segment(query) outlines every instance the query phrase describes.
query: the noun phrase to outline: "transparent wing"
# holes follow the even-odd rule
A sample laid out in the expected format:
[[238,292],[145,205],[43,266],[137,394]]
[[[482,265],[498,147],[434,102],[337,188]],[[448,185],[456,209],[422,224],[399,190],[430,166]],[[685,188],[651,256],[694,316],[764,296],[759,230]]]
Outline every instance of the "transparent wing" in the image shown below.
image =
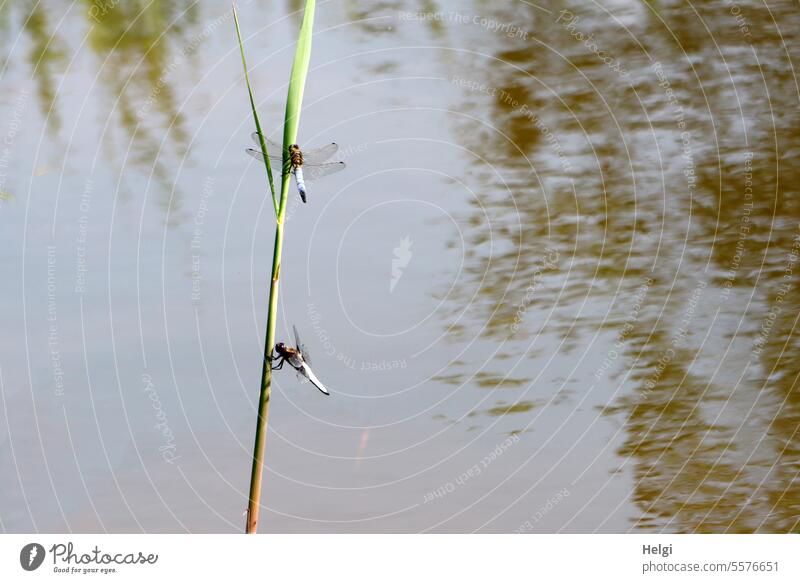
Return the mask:
[[[304,166],[311,165],[321,165],[329,159],[338,151],[339,147],[337,143],[332,143],[318,148],[310,149],[302,149]],[[277,159],[282,161],[283,149],[283,145],[265,137],[270,159]],[[257,147],[255,150],[257,154],[261,149],[261,145],[258,132],[252,132],[251,138]]]
[[303,368],[305,365],[304,359],[303,359],[301,354],[293,355],[287,359],[288,364],[294,369],[298,381],[303,382],[308,382],[308,378],[309,377],[305,376]]
[[312,182],[330,174],[343,170],[347,165],[343,162],[331,162],[329,163],[314,165],[309,165],[305,163],[302,165],[303,171],[303,176],[306,182]]
[[[282,145],[277,143],[265,137],[270,160],[279,164],[282,164],[283,159],[283,155],[282,153],[283,149]],[[264,157],[261,151],[261,145],[258,132],[252,132],[251,138],[257,147],[256,149],[247,149],[248,154],[263,162]]]
[[297,328],[293,324],[293,329],[296,348],[300,351],[304,361],[310,364],[311,363],[310,356],[308,353],[307,347],[302,342],[299,335]]
[[[246,152],[253,157],[262,162],[264,161],[264,157],[262,152],[251,148],[247,148]],[[279,155],[274,155],[270,154],[269,157],[273,164],[280,166],[282,165],[282,157]]]
[[[270,139],[265,137],[265,141],[271,157],[275,154],[276,155],[282,156],[283,149],[282,145]],[[258,132],[254,132],[251,134],[251,138],[256,146],[260,150],[261,145]]]
[[315,165],[324,163],[332,157],[338,150],[339,146],[335,143],[331,143],[319,148],[305,150],[305,148],[301,148],[303,155],[304,165]]
[[293,329],[295,344],[296,347],[299,348],[301,344],[301,342],[298,331],[295,325],[293,325]]

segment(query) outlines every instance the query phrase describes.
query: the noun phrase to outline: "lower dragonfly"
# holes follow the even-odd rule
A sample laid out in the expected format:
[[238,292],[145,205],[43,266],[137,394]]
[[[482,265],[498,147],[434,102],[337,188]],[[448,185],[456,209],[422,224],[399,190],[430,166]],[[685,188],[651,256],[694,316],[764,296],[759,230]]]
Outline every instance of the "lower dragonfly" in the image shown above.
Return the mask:
[[[345,163],[340,161],[328,161],[338,150],[338,146],[335,142],[322,147],[306,151],[301,150],[297,144],[289,145],[286,160],[289,167],[284,170],[293,174],[297,188],[303,202],[307,203],[307,193],[305,185],[305,180],[313,181],[346,168]],[[283,165],[283,146],[271,140],[265,138],[269,151],[277,153],[269,155],[270,160],[279,165]],[[252,132],[251,137],[259,149],[247,148],[247,153],[259,160],[264,161],[264,156],[261,150],[260,136],[258,132]]]
[[310,382],[325,395],[330,395],[330,393],[318,379],[309,366],[310,362],[306,347],[301,343],[297,329],[293,326],[295,341],[295,347],[286,346],[283,342],[275,344],[275,350],[278,356],[272,359],[277,360],[279,364],[272,366],[272,370],[280,370],[283,366],[287,362],[297,371],[298,376]]

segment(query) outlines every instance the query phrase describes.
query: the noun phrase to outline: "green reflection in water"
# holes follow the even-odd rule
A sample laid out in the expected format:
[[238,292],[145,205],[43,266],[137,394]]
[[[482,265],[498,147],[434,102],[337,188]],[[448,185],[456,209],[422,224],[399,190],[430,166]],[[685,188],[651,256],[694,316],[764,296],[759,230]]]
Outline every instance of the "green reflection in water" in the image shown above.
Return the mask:
[[[452,333],[470,336],[478,330],[495,341],[532,338],[540,316],[554,310],[543,337],[552,346],[575,354],[600,330],[612,338],[592,345],[604,354],[616,340],[618,356],[597,378],[624,389],[603,411],[624,421],[624,436],[618,450],[635,481],[636,528],[691,532],[797,531],[800,520],[800,348],[797,337],[799,265],[791,258],[800,229],[800,117],[789,51],[796,63],[800,20],[795,4],[784,0],[746,8],[751,37],[742,36],[725,3],[719,0],[696,7],[705,24],[683,6],[648,3],[634,24],[635,42],[607,12],[581,6],[581,26],[594,33],[597,43],[624,63],[631,76],[623,79],[588,51],[554,20],[565,3],[544,2],[552,17],[525,3],[506,8],[477,1],[470,11],[516,24],[531,35],[523,42],[462,25],[427,21],[431,37],[454,42],[463,35],[479,35],[480,49],[498,60],[441,52],[442,63],[496,90],[493,96],[466,91],[458,109],[477,114],[501,131],[457,121],[457,138],[502,171],[502,179],[478,167],[471,178],[481,184],[481,201],[463,221],[467,241],[463,284],[452,299],[454,316],[478,290],[477,299]],[[171,75],[177,75],[176,63],[193,67],[200,10],[194,2],[123,1],[95,22],[89,15],[90,1],[68,16],[83,21],[108,108],[115,121],[104,138],[116,163],[132,139],[133,163],[148,173],[152,168],[167,194],[159,203],[174,214],[177,196],[170,202],[174,165],[159,148],[167,139],[177,159],[184,155],[188,139]],[[27,62],[37,86],[39,105],[55,132],[60,126],[55,80],[69,52],[46,3],[19,3],[0,6],[0,28],[11,31],[9,5],[23,12],[21,29],[30,42]],[[441,10],[435,2],[384,2],[368,6],[350,0],[345,5],[346,18],[359,21],[377,13]],[[659,59],[691,133],[691,166],[696,179],[689,189],[681,132],[651,59]],[[502,388],[504,397],[526,389],[527,380],[485,372],[472,381],[481,389]],[[523,421],[535,403],[525,400],[513,405],[497,404],[472,416],[511,416]],[[435,380],[453,385],[463,384],[469,374],[467,366]],[[360,23],[365,42],[387,26],[378,20]],[[704,284],[691,315],[687,311],[700,282]],[[519,358],[510,342],[499,356]],[[490,227],[492,240],[503,242],[489,256]],[[744,195],[749,180],[753,200]]]
[[[198,25],[198,4],[187,1],[136,0],[128,2],[108,3],[108,9],[98,10],[104,4],[85,0],[65,14],[58,3],[36,2],[4,3],[0,16],[0,26],[8,28],[10,21],[19,20],[23,34],[29,41],[28,66],[36,87],[39,106],[47,123],[47,130],[56,141],[62,124],[58,94],[58,75],[74,55],[82,36],[86,35],[87,45],[97,58],[97,82],[104,90],[108,110],[99,114],[107,129],[102,137],[105,153],[122,173],[128,164],[154,176],[160,186],[159,204],[166,210],[175,211],[181,197],[173,194],[176,164],[186,153],[188,138],[175,89],[177,77],[195,67],[194,54],[206,38],[202,33],[190,34]],[[81,30],[81,37],[66,39],[61,30]],[[111,123],[105,124],[108,114],[112,117]],[[64,20],[56,22],[56,15]]]
[[[186,1],[159,1],[138,0],[117,4],[106,13],[89,19],[88,39],[90,47],[101,61],[98,75],[107,92],[110,107],[122,132],[112,130],[104,136],[109,154],[115,157],[126,151],[130,139],[133,155],[130,161],[151,173],[160,184],[159,204],[175,219],[181,198],[173,193],[175,162],[185,156],[189,138],[185,129],[185,121],[179,110],[179,99],[174,90],[180,76],[192,68],[194,54],[204,40],[203,36],[189,37],[198,20],[198,4]],[[86,0],[87,18],[94,2]],[[165,147],[164,139],[170,139],[173,146]]]
[[525,378],[509,378],[504,376],[481,371],[476,374],[475,382],[479,387],[492,389],[497,388],[516,388],[524,386],[530,383],[530,380]]
[[65,49],[61,40],[52,32],[49,12],[46,5],[40,2],[36,2],[31,4],[31,9],[24,21],[24,30],[31,42],[28,60],[37,88],[37,94],[42,115],[47,118],[51,128],[56,131],[61,128],[61,121],[56,102],[56,83],[55,75],[65,62]]
[[[579,30],[594,33],[594,42],[625,65],[625,78],[610,68],[555,20],[563,6],[550,2],[551,20],[534,10],[512,22],[536,22],[530,43],[493,38],[495,60],[476,57],[460,67],[459,75],[488,85],[494,92],[464,90],[460,109],[482,113],[498,132],[476,123],[456,122],[457,137],[502,171],[503,183],[490,171],[475,170],[483,194],[472,215],[460,222],[467,227],[466,278],[453,299],[453,317],[478,293],[455,332],[470,335],[479,325],[494,340],[539,338],[564,352],[583,350],[599,330],[613,338],[590,344],[608,364],[580,383],[610,382],[623,393],[603,410],[624,420],[625,435],[618,451],[635,480],[636,528],[688,532],[794,531],[800,520],[800,411],[797,289],[800,265],[792,258],[800,227],[800,115],[787,47],[797,47],[800,15],[789,1],[747,8],[752,35],[744,36],[720,0],[696,8],[706,24],[682,8],[661,5],[631,19],[635,40],[607,13],[590,6],[571,7],[580,17]],[[547,248],[558,250],[558,260],[543,270]],[[509,414],[513,410],[498,406],[487,414]],[[498,250],[489,255],[489,234]],[[623,7],[622,19],[637,10]],[[466,379],[451,374],[451,385]],[[537,327],[549,315],[546,330]]]
[[524,401],[511,405],[502,405],[490,408],[485,412],[490,416],[501,416],[514,413],[525,413],[531,411],[536,405],[531,401]]

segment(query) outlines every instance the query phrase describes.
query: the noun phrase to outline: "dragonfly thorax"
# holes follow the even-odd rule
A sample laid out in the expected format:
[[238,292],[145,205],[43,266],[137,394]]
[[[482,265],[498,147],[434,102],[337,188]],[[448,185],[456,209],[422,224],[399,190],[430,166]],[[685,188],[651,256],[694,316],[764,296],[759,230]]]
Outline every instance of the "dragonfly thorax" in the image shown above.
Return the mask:
[[290,162],[293,167],[300,167],[303,163],[303,156],[302,152],[297,144],[294,144],[289,147],[289,154]]

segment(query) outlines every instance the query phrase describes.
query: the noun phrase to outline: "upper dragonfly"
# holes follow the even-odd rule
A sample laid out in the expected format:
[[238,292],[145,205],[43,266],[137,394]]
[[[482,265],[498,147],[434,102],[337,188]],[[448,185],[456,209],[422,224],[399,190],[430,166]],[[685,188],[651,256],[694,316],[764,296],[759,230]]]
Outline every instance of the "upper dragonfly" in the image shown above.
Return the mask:
[[[338,146],[335,142],[322,147],[306,151],[301,150],[297,143],[288,147],[287,157],[289,168],[286,170],[294,175],[297,188],[303,202],[307,203],[307,193],[304,180],[312,181],[341,170],[345,167],[345,163],[339,161],[327,162],[338,150]],[[271,161],[281,166],[283,162],[283,146],[271,140],[265,138],[269,151],[276,153],[268,155]],[[246,152],[263,163],[264,159],[258,132],[250,134],[258,149],[247,148]]]
[[280,370],[286,361],[298,372],[298,377],[309,381],[325,395],[330,395],[330,393],[318,379],[309,366],[310,362],[307,349],[304,344],[301,343],[297,329],[293,326],[295,341],[295,347],[290,347],[281,342],[275,344],[275,350],[278,356],[273,358],[279,361],[276,365],[272,366],[272,370]]

